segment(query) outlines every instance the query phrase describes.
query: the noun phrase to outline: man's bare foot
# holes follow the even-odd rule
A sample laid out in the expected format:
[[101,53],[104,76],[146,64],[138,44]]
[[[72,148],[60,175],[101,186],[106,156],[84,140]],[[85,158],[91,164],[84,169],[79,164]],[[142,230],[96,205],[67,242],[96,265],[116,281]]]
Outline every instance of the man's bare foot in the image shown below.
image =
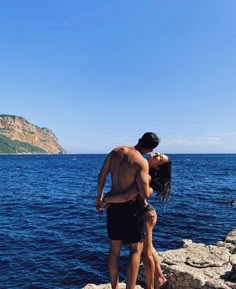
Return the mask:
[[167,282],[167,280],[164,276],[162,277],[157,278],[156,282],[155,283],[155,289],[161,289],[163,285]]

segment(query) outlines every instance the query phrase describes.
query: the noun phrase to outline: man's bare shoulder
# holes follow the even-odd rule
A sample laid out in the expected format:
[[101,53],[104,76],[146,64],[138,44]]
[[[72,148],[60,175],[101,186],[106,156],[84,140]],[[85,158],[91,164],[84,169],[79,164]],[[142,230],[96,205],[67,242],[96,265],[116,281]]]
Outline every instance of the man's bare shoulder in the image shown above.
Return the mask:
[[147,166],[148,164],[148,162],[144,157],[138,150],[133,147],[129,147],[128,150],[128,157],[130,162],[139,166]]
[[128,162],[133,164],[137,164],[139,166],[147,165],[148,163],[146,159],[143,156],[135,147],[125,146],[120,146],[115,148],[111,151],[112,160],[113,159],[122,159],[124,156],[127,157]]
[[114,148],[111,152],[111,154],[114,156],[120,156],[128,154],[130,151],[131,147],[125,146],[121,146]]
[[133,157],[133,161],[139,166],[146,166],[144,167],[148,166],[148,162],[147,159],[145,159],[143,155],[140,153],[136,154],[136,153],[131,157]]
[[126,146],[121,146],[114,148],[111,153],[114,154],[124,154],[136,157],[140,157],[142,156],[140,152],[136,149],[134,147]]

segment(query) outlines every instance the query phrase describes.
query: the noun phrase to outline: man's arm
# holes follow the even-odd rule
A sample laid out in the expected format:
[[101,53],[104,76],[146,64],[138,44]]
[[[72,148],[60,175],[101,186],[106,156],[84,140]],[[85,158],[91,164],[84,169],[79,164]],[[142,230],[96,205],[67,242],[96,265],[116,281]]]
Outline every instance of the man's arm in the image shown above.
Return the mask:
[[107,175],[110,173],[110,168],[111,154],[112,153],[108,154],[98,175],[97,190],[96,207],[96,209],[100,212],[104,211],[103,210],[104,205],[103,200],[103,190],[104,188]]
[[143,159],[139,161],[139,168],[137,174],[137,183],[140,197],[142,198],[140,199],[146,199],[150,197],[153,192],[152,188],[151,190],[149,183],[150,185],[149,167],[147,160],[143,158]]

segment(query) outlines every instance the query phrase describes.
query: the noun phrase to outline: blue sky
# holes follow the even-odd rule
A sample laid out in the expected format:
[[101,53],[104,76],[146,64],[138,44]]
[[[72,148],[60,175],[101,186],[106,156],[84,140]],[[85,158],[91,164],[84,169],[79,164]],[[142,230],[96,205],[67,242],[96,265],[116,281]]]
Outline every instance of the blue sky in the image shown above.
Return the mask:
[[10,0],[0,2],[0,113],[18,115],[41,127],[47,127],[53,130],[62,146],[70,153],[106,153],[118,145],[135,145],[139,137],[146,131],[154,131],[162,138],[158,150],[167,153],[236,153],[236,0],[158,0],[154,1],[128,0],[113,1],[109,0]]

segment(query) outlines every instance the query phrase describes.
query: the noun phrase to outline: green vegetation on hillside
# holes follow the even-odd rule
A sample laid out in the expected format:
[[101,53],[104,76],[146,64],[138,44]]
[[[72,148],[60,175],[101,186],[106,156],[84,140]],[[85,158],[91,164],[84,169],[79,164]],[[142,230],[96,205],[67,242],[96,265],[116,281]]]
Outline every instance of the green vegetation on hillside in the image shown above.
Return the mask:
[[0,114],[0,118],[1,117],[5,118],[3,117],[9,117],[15,119],[16,117],[16,115]]
[[31,145],[27,143],[18,141],[16,140],[12,140],[9,138],[2,135],[0,135],[0,154],[9,154],[28,153],[47,153],[46,151],[38,147]]

